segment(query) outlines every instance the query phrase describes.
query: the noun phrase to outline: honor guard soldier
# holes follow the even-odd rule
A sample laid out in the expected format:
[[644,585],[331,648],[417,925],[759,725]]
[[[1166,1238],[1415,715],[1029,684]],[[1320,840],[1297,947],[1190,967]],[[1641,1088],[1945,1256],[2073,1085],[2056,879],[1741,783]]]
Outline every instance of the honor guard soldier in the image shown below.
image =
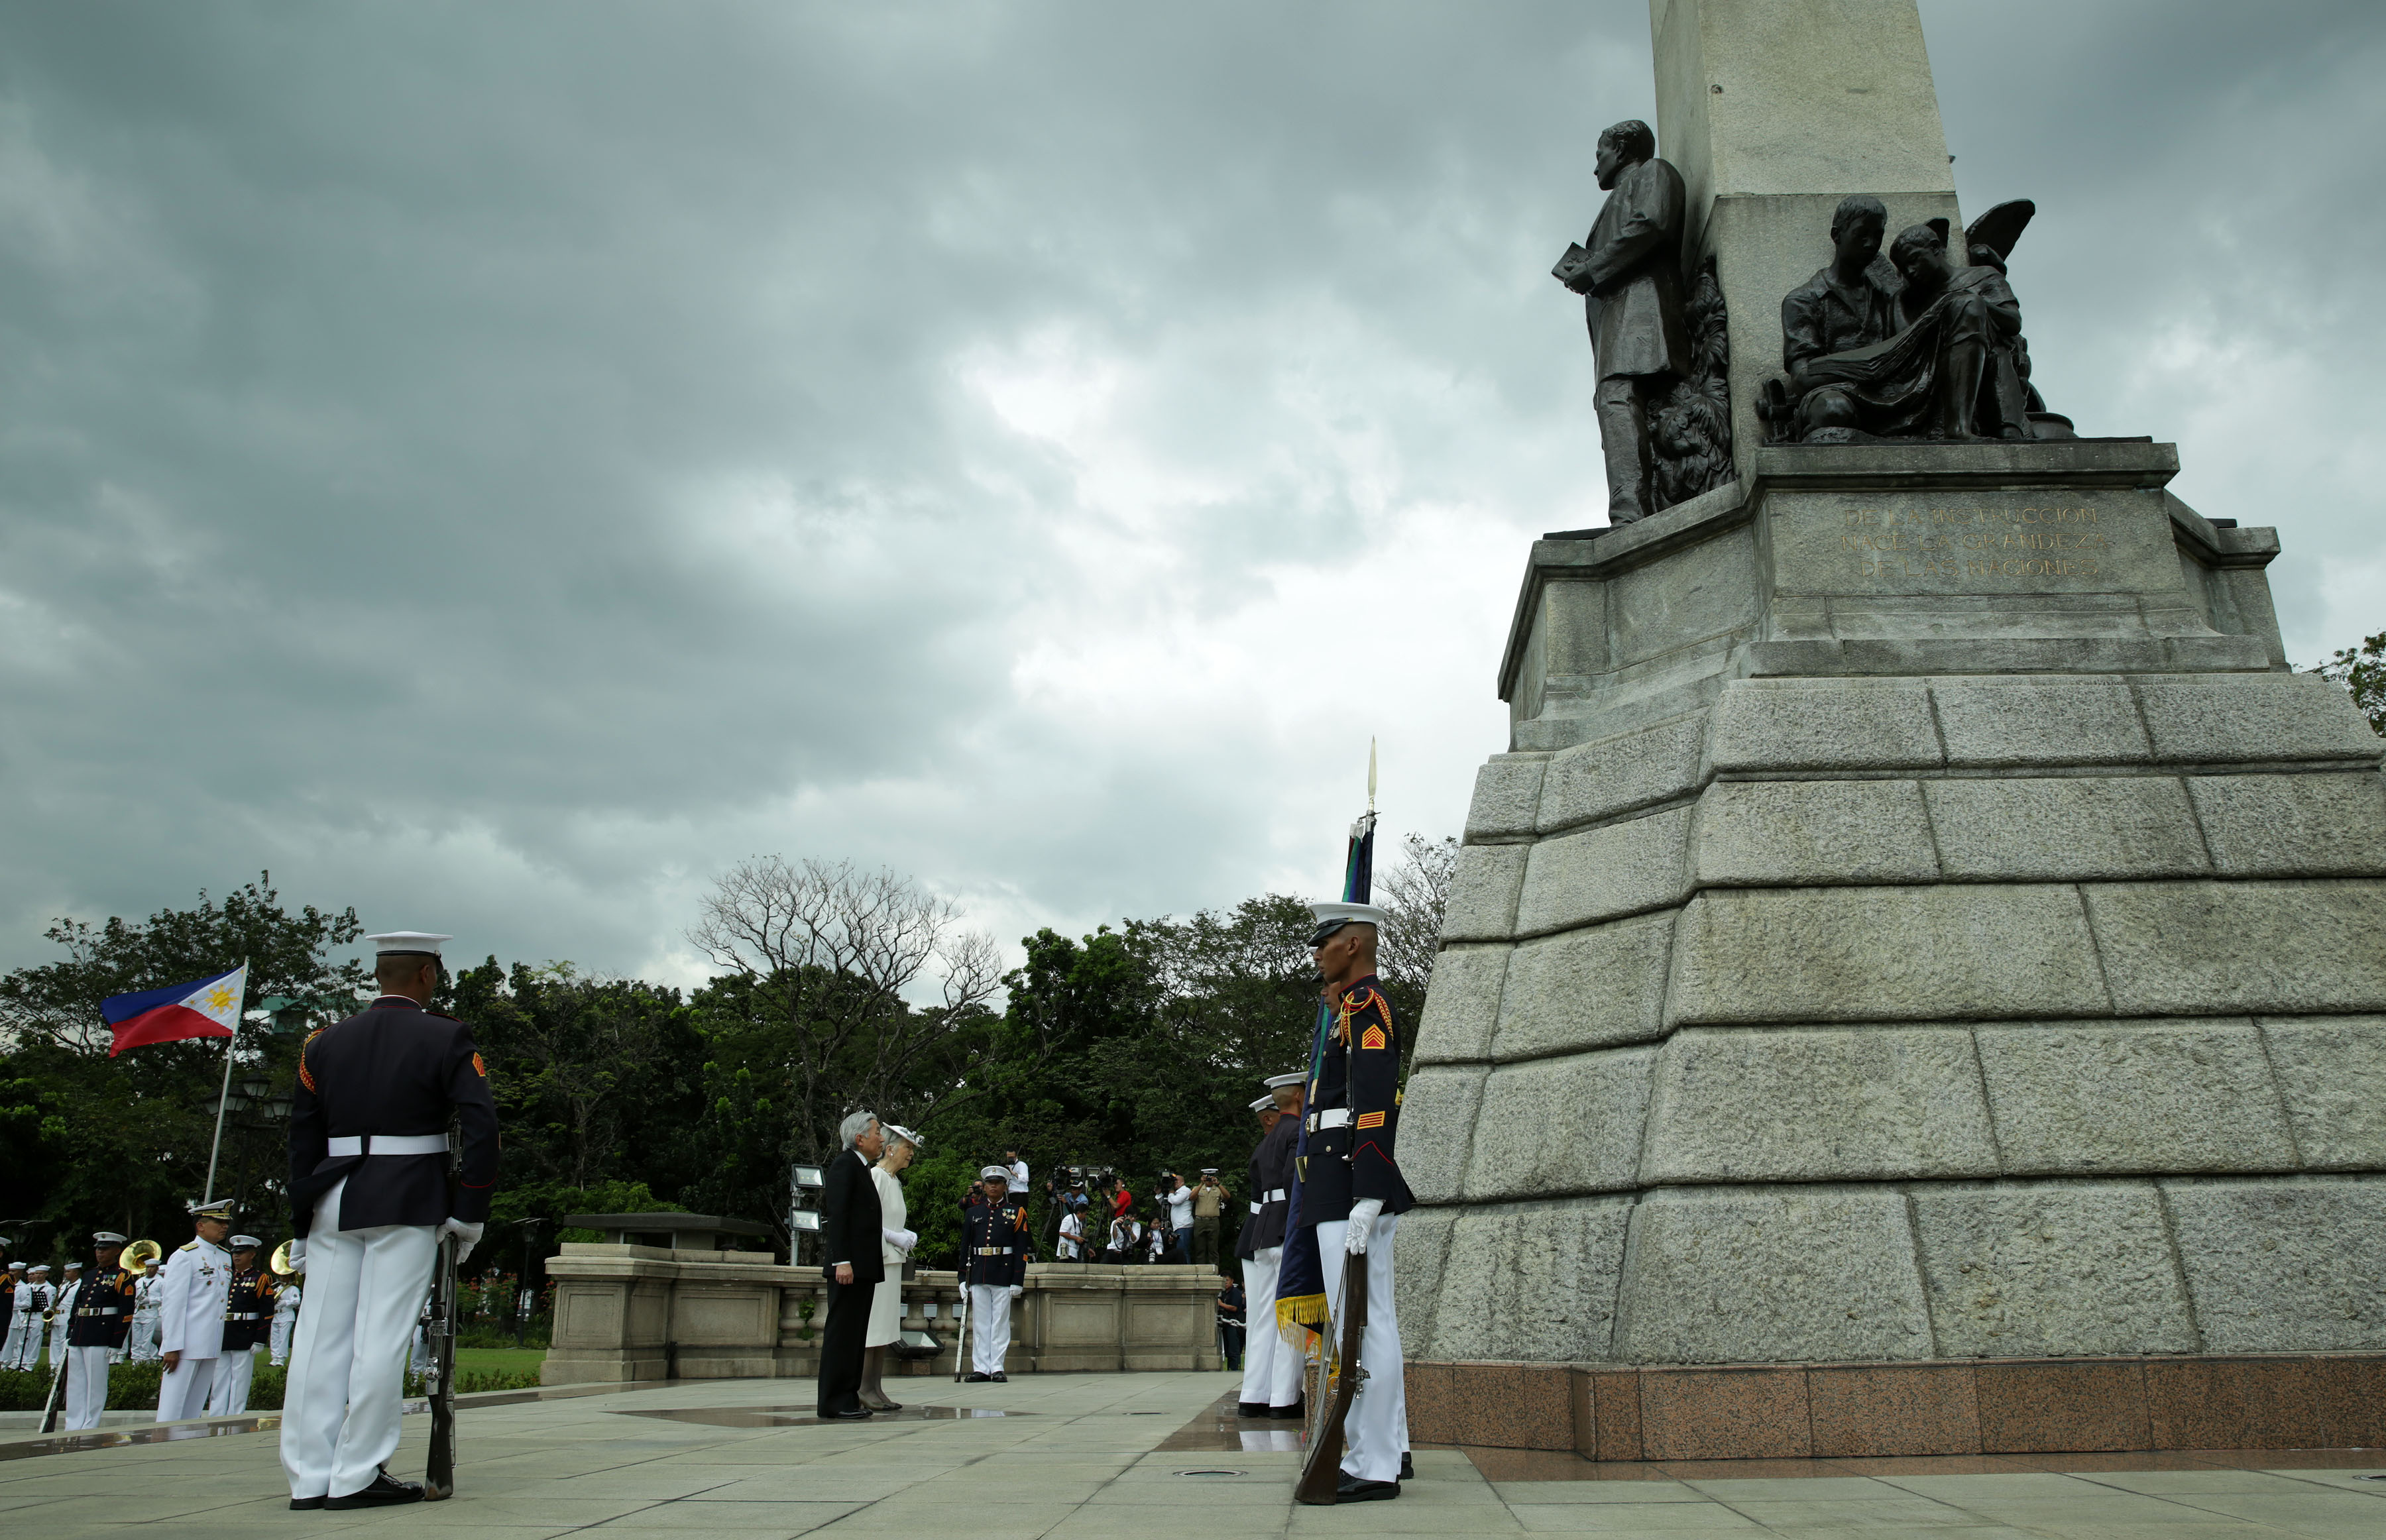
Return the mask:
[[1312,955],[1334,1007],[1307,1116],[1309,1138],[1300,1220],[1304,1228],[1314,1225],[1327,1300],[1338,1315],[1346,1267],[1365,1268],[1369,1305],[1359,1364],[1365,1372],[1346,1421],[1339,1502],[1397,1497],[1408,1445],[1402,1351],[1394,1303],[1392,1244],[1398,1218],[1414,1205],[1393,1155],[1398,1124],[1401,1035],[1375,973],[1377,931],[1389,916],[1371,904],[1330,903],[1312,906],[1319,923],[1312,936]]
[[157,1421],[162,1422],[197,1417],[203,1413],[217,1371],[232,1273],[232,1258],[222,1246],[230,1233],[233,1204],[228,1200],[202,1201],[190,1208],[195,1237],[168,1258],[159,1296],[161,1349],[166,1367],[159,1392]]
[[1236,1252],[1242,1264],[1249,1322],[1238,1416],[1298,1421],[1305,1412],[1301,1389],[1304,1357],[1283,1340],[1276,1320],[1276,1295],[1306,1073],[1293,1072],[1266,1080],[1267,1095],[1255,1105],[1267,1127],[1249,1165],[1249,1211],[1237,1238]]
[[256,1350],[266,1339],[271,1317],[270,1275],[264,1272],[258,1258],[259,1239],[244,1233],[231,1237],[232,1271],[224,1317],[224,1330],[215,1381],[206,1409],[210,1416],[239,1415],[246,1410],[253,1378]]
[[96,1269],[78,1292],[69,1323],[67,1342],[64,1429],[72,1432],[96,1428],[107,1404],[110,1360],[124,1346],[130,1329],[139,1279],[119,1265],[127,1237],[105,1230],[93,1235]]
[[[421,1500],[421,1484],[396,1481],[383,1468],[398,1444],[405,1356],[417,1312],[428,1291],[439,1240],[453,1234],[470,1250],[487,1219],[497,1161],[497,1122],[484,1065],[465,1023],[428,1009],[443,976],[439,949],[446,935],[405,932],[372,935],[380,995],[362,1012],[312,1033],[301,1048],[290,1124],[290,1190],[295,1228],[292,1260],[306,1267],[312,1296],[299,1320],[286,1384],[281,1452],[295,1509],[354,1509]],[[460,1173],[451,1187],[447,1127],[452,1116],[460,1125]]]
[[1032,1247],[1025,1206],[1009,1202],[1009,1167],[990,1164],[982,1169],[978,1193],[962,1198],[962,1281],[970,1295],[973,1370],[964,1383],[1006,1383],[1005,1362],[1011,1335],[1011,1317],[1013,1301],[1022,1296]]
[[54,1371],[65,1364],[69,1325],[74,1304],[82,1287],[82,1264],[78,1260],[69,1260],[63,1267],[64,1276],[50,1312],[48,1359]]

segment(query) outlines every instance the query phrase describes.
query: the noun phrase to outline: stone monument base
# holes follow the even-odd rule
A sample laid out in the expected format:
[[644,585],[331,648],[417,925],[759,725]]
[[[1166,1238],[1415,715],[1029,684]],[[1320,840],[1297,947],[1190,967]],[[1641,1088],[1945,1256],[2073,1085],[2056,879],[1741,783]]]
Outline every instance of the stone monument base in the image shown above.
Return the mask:
[[1413,1442],[1574,1451],[1588,1459],[1614,1461],[1938,1456],[2159,1450],[2386,1446],[2386,1353],[1684,1366],[1411,1361],[1406,1372]]
[[1665,1459],[2375,1442],[2386,1313],[2386,785],[2379,741],[2341,688],[2288,669],[2262,569],[2279,551],[2275,532],[2205,520],[2166,492],[2176,451],[2142,441],[1761,448],[1752,477],[1608,534],[1536,544],[1501,675],[1512,737],[1480,773],[1403,1104],[1400,1158],[1418,1202],[1396,1241],[1403,1338],[1419,1363],[1417,1440],[1597,1448]]

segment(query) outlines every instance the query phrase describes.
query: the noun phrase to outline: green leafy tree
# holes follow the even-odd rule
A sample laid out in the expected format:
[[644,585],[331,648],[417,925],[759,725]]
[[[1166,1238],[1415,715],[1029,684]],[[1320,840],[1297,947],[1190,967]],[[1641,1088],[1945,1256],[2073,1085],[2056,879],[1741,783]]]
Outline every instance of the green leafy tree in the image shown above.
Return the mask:
[[[107,1226],[172,1243],[187,1227],[181,1207],[205,1182],[227,1045],[216,1037],[144,1045],[109,1058],[112,1036],[99,1012],[106,997],[191,981],[247,961],[249,1001],[275,995],[300,1002],[299,1016],[318,1022],[352,1010],[365,979],[360,964],[327,956],[362,933],[353,909],[285,908],[268,873],[217,900],[203,892],[195,908],[159,910],[144,921],[113,917],[99,924],[62,917],[44,933],[68,956],[0,977],[0,1080],[26,1085],[0,1113],[0,1132],[25,1156],[32,1180],[19,1188],[31,1217],[63,1229]],[[284,1175],[281,1128],[246,1116],[228,1122],[217,1187],[253,1213],[277,1218]],[[240,1033],[234,1080],[263,1079],[272,1094],[288,1093],[301,1035],[252,1018]]]
[[2355,704],[2380,736],[2386,736],[2386,631],[2367,638],[2358,648],[2340,649],[2327,661],[2312,670],[2347,689]]
[[634,1175],[675,1189],[688,1126],[705,1105],[697,1065],[705,1051],[696,1015],[674,989],[636,981],[585,976],[567,961],[502,969],[493,958],[454,976],[451,1008],[472,1028],[486,1062],[505,1142],[504,1182],[583,1189]]

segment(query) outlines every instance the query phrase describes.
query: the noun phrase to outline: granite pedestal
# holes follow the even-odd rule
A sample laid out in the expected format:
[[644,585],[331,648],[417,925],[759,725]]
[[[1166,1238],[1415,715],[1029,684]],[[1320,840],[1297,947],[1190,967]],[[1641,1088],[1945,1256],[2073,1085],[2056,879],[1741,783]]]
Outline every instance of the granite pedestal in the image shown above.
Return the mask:
[[[2167,492],[2176,451],[2146,441],[1760,447],[1748,478],[1618,532],[1535,545],[1500,680],[1513,735],[1481,770],[1403,1113],[1402,1163],[1421,1200],[1398,1239],[1402,1325],[1423,1388],[1419,1439],[1466,1437],[1469,1375],[1540,1375],[1538,1442],[1570,1447],[1605,1374],[1648,1438],[1653,1371],[1713,1391],[1716,1366],[1756,1366],[1782,1407],[1744,1446],[1702,1434],[1713,1458],[1769,1452],[1790,1424],[1915,1454],[1979,1450],[2019,1362],[2045,1365],[2040,1399],[2136,1409],[2027,1427],[2025,1447],[2154,1447],[2169,1427],[2207,1439],[2216,1421],[2352,1429],[2329,1398],[2385,1393],[2386,796],[2379,742],[2340,688],[2287,669],[2263,570],[2279,549],[2274,532],[2207,521]],[[1920,1386],[1951,1400],[1933,1420],[1905,1404]],[[1880,1365],[1955,1377],[1880,1379]]]

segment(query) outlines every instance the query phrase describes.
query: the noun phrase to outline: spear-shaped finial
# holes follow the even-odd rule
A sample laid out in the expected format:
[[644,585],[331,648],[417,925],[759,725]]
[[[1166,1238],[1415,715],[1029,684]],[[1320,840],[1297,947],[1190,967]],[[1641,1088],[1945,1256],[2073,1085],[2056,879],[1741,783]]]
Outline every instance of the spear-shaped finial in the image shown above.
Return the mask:
[[1377,783],[1377,761],[1376,740],[1371,736],[1367,789],[1370,813],[1375,812]]

